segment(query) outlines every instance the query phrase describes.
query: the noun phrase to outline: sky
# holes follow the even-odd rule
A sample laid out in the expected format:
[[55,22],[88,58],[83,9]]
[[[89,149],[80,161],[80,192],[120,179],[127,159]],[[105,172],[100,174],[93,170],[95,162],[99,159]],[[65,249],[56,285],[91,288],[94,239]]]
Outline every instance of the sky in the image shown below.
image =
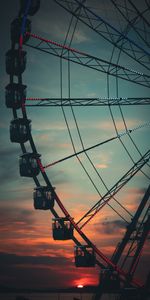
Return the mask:
[[[31,178],[24,178],[19,175],[18,159],[21,152],[20,145],[10,142],[9,131],[9,124],[13,118],[12,111],[5,106],[5,87],[9,82],[9,77],[5,71],[5,54],[10,48],[10,24],[17,15],[19,8],[19,0],[10,1],[5,0],[0,9],[1,31],[0,64],[0,96],[1,100],[0,137],[0,215],[0,284],[12,287],[32,288],[61,287],[75,286],[79,284],[88,285],[97,285],[99,280],[99,268],[76,268],[74,264],[74,245],[72,241],[54,241],[52,237],[52,215],[47,211],[33,210],[33,197],[34,183]],[[117,135],[112,119],[113,115],[118,133],[126,132],[125,123],[128,130],[134,129],[131,135],[132,141],[127,134],[120,138],[87,152],[103,182],[99,177],[84,154],[80,155],[81,161],[95,185],[94,187],[76,157],[46,169],[47,174],[61,200],[76,222],[101,198],[99,194],[104,195],[133,165],[149,148],[149,126],[143,125],[149,122],[149,106],[125,106],[120,110],[119,106],[111,109],[107,107],[77,107],[73,109],[85,148],[104,141]],[[38,151],[41,155],[42,163],[46,165],[73,153],[73,150],[61,107],[27,107],[28,118],[32,120],[32,134]],[[149,89],[128,81],[118,80],[118,96],[116,90],[116,80],[109,75],[109,94],[107,87],[107,79],[106,74],[75,64],[70,63],[70,94],[72,98],[131,97],[149,97]],[[61,96],[60,81],[60,59],[51,55],[42,53],[24,46],[27,52],[27,66],[23,76],[23,83],[27,85],[27,97],[44,97],[57,98]],[[119,217],[107,204],[86,226],[83,231],[88,237],[106,256],[111,257],[118,243],[122,238],[127,225],[131,220],[131,216],[124,211],[115,201],[111,199],[110,203],[124,218]],[[42,0],[40,10],[32,18],[32,32],[44,37],[63,44],[70,21],[71,15],[53,1]],[[99,36],[82,23],[78,22],[71,46],[75,48],[103,59],[110,60],[113,49],[112,45]],[[149,168],[146,164],[141,170],[145,173],[139,172],[116,196],[116,198],[133,216],[149,184]],[[92,1],[92,10],[101,15],[115,27],[122,30],[126,24],[112,8],[109,0],[102,4],[98,1]],[[71,109],[65,108],[65,114],[70,128],[76,151],[83,150]],[[146,242],[136,276],[145,280],[148,271],[149,251],[149,246]],[[121,52],[119,60],[120,65],[148,74],[148,70]],[[62,85],[62,97],[68,97],[68,62],[63,60]],[[145,44],[130,29],[129,36],[147,51]],[[112,61],[116,64],[118,53],[116,49]],[[62,214],[56,203],[55,210]],[[87,5],[91,8],[91,2],[87,0]],[[144,9],[138,1],[139,9]],[[80,238],[76,232],[75,237]],[[139,21],[138,26],[142,26]]]

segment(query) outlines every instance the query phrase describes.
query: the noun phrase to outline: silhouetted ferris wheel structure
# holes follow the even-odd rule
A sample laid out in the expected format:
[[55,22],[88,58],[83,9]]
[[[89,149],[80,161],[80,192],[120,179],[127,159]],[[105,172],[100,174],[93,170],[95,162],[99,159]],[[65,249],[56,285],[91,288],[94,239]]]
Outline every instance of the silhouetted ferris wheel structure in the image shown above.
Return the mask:
[[[6,87],[6,106],[13,110],[13,119],[10,125],[10,138],[11,142],[20,144],[22,152],[19,162],[20,176],[33,178],[36,185],[34,193],[34,209],[50,210],[54,216],[53,223],[53,240],[72,240],[75,244],[75,266],[80,267],[93,267],[97,264],[101,270],[101,280],[99,289],[94,299],[100,299],[103,292],[108,290],[114,292],[120,290],[120,286],[135,288],[135,292],[143,291],[141,284],[134,278],[143,247],[148,236],[150,225],[150,207],[149,203],[150,189],[149,185],[134,215],[130,215],[130,220],[123,238],[110,259],[98,249],[83,231],[83,228],[106,204],[121,216],[115,207],[110,203],[112,199],[128,213],[127,209],[114,197],[139,171],[149,180],[150,178],[147,172],[143,170],[144,165],[149,169],[150,150],[142,153],[132,137],[132,133],[150,125],[149,122],[129,129],[122,108],[124,106],[138,106],[150,104],[150,97],[119,97],[119,79],[142,87],[150,88],[150,56],[149,47],[150,43],[149,2],[145,1],[138,5],[132,0],[108,0],[107,3],[119,18],[120,26],[116,27],[116,22],[112,25],[108,17],[104,18],[97,12],[101,5],[98,1],[80,0],[53,0],[60,6],[67,11],[71,16],[68,30],[63,44],[39,36],[31,32],[31,22],[27,15],[32,16],[40,9],[40,1],[27,0],[20,2],[20,10],[18,16],[11,24],[11,48],[6,54],[6,71],[10,78],[10,82]],[[79,221],[75,222],[57,194],[46,172],[46,168],[52,166],[75,156],[100,198]],[[58,160],[43,166],[31,133],[31,121],[27,115],[26,107],[57,107],[61,108],[74,153]],[[22,74],[26,68],[26,60],[27,52],[22,48],[26,46],[54,56],[60,58],[60,98],[26,98],[26,86],[22,81]],[[87,152],[117,139],[121,144],[132,162],[130,169],[109,189]],[[83,141],[74,108],[78,106],[89,107],[107,106],[117,135],[85,148]],[[102,73],[106,76],[107,90],[107,97],[96,98],[73,98],[70,94],[71,81],[70,76],[70,62]],[[84,24],[100,38],[110,45],[111,49],[109,59],[98,57],[76,49],[71,46],[76,29],[79,22]],[[84,154],[107,191],[102,195],[80,158],[80,154]],[[64,107],[70,107],[82,149],[77,151]],[[68,62],[68,97],[63,98],[63,60]],[[125,129],[123,133],[119,133],[112,107],[118,107]],[[123,141],[124,136],[127,136],[139,155],[139,159],[135,160]],[[139,72],[120,63],[122,55],[130,60],[133,65],[139,66]],[[116,97],[110,97],[110,78],[114,78]],[[63,218],[55,209],[55,202],[63,214]],[[38,174],[40,174],[46,185],[41,184]],[[76,231],[83,241],[79,241],[75,235]],[[122,300],[129,296],[121,294]],[[98,7],[94,10],[94,2]],[[143,300],[146,295],[142,294]]]

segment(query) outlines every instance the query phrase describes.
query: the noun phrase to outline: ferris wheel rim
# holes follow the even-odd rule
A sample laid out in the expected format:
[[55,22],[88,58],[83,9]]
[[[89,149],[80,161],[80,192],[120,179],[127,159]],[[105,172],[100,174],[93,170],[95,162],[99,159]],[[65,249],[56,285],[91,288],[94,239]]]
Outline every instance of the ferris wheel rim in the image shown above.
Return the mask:
[[[31,132],[29,132],[29,140],[32,151],[32,153],[39,157],[37,159],[41,173],[42,174],[46,184],[49,188],[53,190],[57,203],[65,215],[79,234],[81,234],[82,238],[85,239],[86,243],[88,240],[88,245],[92,246],[93,250],[94,248],[97,254],[101,258],[107,263],[108,263],[123,276],[126,277],[125,271],[124,273],[122,269],[121,271],[118,266],[113,264],[106,256],[104,256],[102,252],[98,250],[96,246],[87,238],[78,226],[74,221],[72,217],[71,217],[61,201],[57,195],[45,171],[44,167],[41,162],[39,158],[40,154],[38,154]],[[24,103],[22,103],[22,108],[21,106],[22,113],[22,117],[28,122],[26,110]],[[24,155],[28,154],[28,153],[24,144],[25,143],[20,143],[20,144],[23,154]],[[40,187],[40,184],[38,178],[37,180],[37,176],[32,176],[35,183],[37,187]],[[18,119],[17,118],[17,110],[15,109],[13,109],[13,112],[14,118]],[[56,218],[58,216],[53,207],[51,211]],[[81,244],[75,239],[77,238],[73,238],[75,243],[78,245]],[[132,280],[132,283],[138,286],[138,283],[135,281],[137,280]],[[22,43],[20,38],[20,48],[22,48]],[[102,263],[98,262],[96,263],[100,264]]]

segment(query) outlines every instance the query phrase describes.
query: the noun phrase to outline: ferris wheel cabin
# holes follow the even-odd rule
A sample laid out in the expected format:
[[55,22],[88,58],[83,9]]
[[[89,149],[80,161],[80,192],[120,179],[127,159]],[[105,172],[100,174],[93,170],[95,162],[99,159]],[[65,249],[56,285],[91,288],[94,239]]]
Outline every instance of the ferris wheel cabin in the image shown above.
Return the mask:
[[36,153],[26,153],[22,155],[21,155],[19,160],[20,176],[27,177],[31,177],[39,175],[40,169],[38,162],[40,155]]
[[75,266],[78,267],[95,267],[96,260],[96,256],[94,250],[90,247],[87,245],[83,245],[85,246],[75,246]]
[[67,218],[55,218],[54,220],[53,218],[52,228],[53,232],[53,236],[54,240],[68,240],[73,238],[73,226]]
[[22,105],[25,100],[26,96],[26,85],[21,84],[17,83],[11,83],[13,84],[8,84],[5,88],[5,103],[7,108],[9,108],[20,109]]
[[[31,0],[30,2],[30,6],[28,12],[29,15],[32,16],[39,10],[40,6],[40,0]],[[20,0],[20,10],[23,15],[26,10],[26,2],[27,4],[26,0]]]
[[6,70],[7,74],[11,75],[15,75],[18,76],[24,72],[26,67],[26,51],[21,51],[21,53],[19,49],[12,49],[8,51],[7,50],[6,57]]
[[53,192],[49,187],[45,186],[39,186],[41,187],[36,187],[34,192],[33,195],[34,203],[34,207],[35,209],[48,210],[54,207],[54,194]]
[[20,143],[24,143],[28,141],[29,139],[30,134],[31,130],[31,120],[26,119],[22,118],[19,118],[12,120],[10,126],[10,138],[11,142]]

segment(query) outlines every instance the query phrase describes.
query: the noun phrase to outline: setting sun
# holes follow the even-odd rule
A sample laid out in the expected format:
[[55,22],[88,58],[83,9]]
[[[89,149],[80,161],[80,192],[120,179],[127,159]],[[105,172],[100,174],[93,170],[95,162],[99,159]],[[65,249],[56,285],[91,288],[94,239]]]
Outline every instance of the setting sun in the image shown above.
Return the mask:
[[77,285],[77,288],[81,288],[85,287],[81,284]]

